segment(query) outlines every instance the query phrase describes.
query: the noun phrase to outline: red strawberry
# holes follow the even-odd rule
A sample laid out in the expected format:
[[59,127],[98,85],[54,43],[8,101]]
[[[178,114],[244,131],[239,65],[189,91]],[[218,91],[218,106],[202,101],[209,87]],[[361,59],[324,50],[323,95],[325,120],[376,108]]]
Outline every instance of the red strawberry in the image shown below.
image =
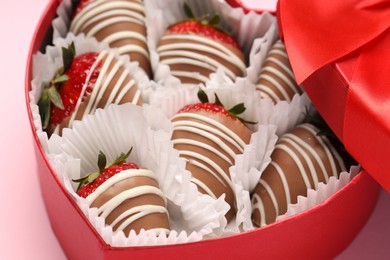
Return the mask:
[[221,42],[226,43],[240,50],[239,45],[235,39],[226,32],[225,32],[217,26],[221,19],[217,15],[213,17],[209,20],[206,20],[204,16],[200,19],[195,18],[188,4],[184,3],[184,9],[186,14],[189,19],[177,23],[173,25],[168,29],[168,33],[193,33],[198,35],[202,35]]
[[78,195],[85,198],[92,193],[101,185],[107,180],[116,174],[122,171],[130,169],[139,169],[139,167],[136,163],[126,162],[125,161],[132,151],[132,147],[126,154],[122,153],[114,162],[109,165],[106,165],[106,157],[103,152],[99,151],[98,162],[99,172],[90,174],[83,178],[76,180],[72,181],[79,183],[79,186],[77,192]]
[[169,66],[171,74],[179,79],[183,85],[196,85],[200,83],[205,83],[210,79],[210,75],[218,70],[222,70],[232,81],[239,77],[244,77],[246,74],[246,69],[245,56],[235,39],[220,29],[217,25],[220,21],[219,16],[215,16],[209,19],[209,15],[205,15],[199,19],[194,16],[189,6],[185,2],[184,9],[189,19],[179,22],[171,26],[160,39],[157,50],[160,59],[160,63]]
[[[53,80],[46,86],[38,103],[43,124],[43,128],[47,129],[50,124],[55,125],[59,124],[74,111],[76,105],[79,98],[88,73],[98,57],[98,53],[92,52],[83,54],[75,58],[75,50],[74,45],[72,42],[67,48],[63,48],[63,56],[64,66],[58,70]],[[101,63],[93,72],[86,88],[85,95],[91,92],[92,88],[98,77],[100,72]]]
[[75,48],[73,42],[67,48],[63,48],[63,67],[58,70],[54,78],[44,89],[38,104],[44,130],[50,134],[55,133],[62,135],[62,128],[71,127],[74,120],[82,120],[85,115],[92,114],[98,109],[103,108],[112,103],[122,104],[131,102],[138,105],[142,104],[141,90],[138,87],[136,82],[133,78],[131,73],[113,52],[103,50],[99,53],[91,52],[75,57]]
[[229,169],[234,163],[234,154],[239,154],[243,152],[245,144],[249,144],[252,132],[244,123],[250,123],[236,116],[246,110],[243,103],[239,104],[228,110],[224,108],[217,95],[215,95],[215,103],[210,103],[205,93],[200,89],[198,96],[202,103],[184,106],[172,119],[174,125],[172,139],[174,143],[174,148],[180,152],[180,157],[187,159],[186,168],[192,174],[193,182],[198,188],[199,192],[217,198],[224,194],[226,201],[231,207],[226,216],[229,222],[233,217],[235,213],[235,201],[233,188]]
[[168,33],[192,33],[205,36],[210,38],[233,46],[238,49],[240,49],[239,45],[235,39],[231,36],[224,32],[219,29],[212,24],[211,25],[212,20],[208,22],[201,21],[195,20],[186,20],[188,21],[183,21],[176,24],[169,28]]
[[253,122],[247,121],[237,116],[242,113],[246,110],[246,109],[243,103],[238,104],[231,108],[232,109],[227,110],[223,105],[216,94],[215,95],[215,103],[210,103],[206,94],[201,88],[198,92],[198,97],[201,102],[202,103],[191,104],[184,106],[181,110],[180,108],[179,113],[187,112],[192,111],[198,111],[200,110],[207,111],[218,114],[221,114],[227,117],[241,121],[242,123],[255,124],[255,122]]
[[106,156],[100,151],[98,159],[99,172],[90,174],[83,178],[74,181],[80,183],[77,192],[79,196],[86,198],[91,208],[97,208],[100,216],[104,218],[105,224],[111,226],[113,232],[123,231],[127,237],[133,229],[138,234],[142,229],[149,230],[154,230],[162,232],[169,233],[170,228],[167,208],[167,200],[164,194],[159,188],[156,176],[152,171],[145,169],[140,169],[136,163],[125,163],[126,158],[130,155],[132,149],[126,154],[122,154],[112,163],[106,166]]

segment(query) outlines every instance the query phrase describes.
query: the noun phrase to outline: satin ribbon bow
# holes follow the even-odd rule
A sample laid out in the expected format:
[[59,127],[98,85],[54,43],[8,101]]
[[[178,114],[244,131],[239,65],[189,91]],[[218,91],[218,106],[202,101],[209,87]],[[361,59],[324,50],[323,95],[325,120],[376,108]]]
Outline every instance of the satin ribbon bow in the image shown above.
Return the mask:
[[348,88],[345,103],[345,111],[340,111],[343,115],[342,141],[349,152],[380,184],[390,192],[390,0],[301,0],[297,1],[285,0],[280,0],[278,4],[279,25],[294,72],[298,83],[305,85],[305,81],[319,69],[359,49],[359,54]]

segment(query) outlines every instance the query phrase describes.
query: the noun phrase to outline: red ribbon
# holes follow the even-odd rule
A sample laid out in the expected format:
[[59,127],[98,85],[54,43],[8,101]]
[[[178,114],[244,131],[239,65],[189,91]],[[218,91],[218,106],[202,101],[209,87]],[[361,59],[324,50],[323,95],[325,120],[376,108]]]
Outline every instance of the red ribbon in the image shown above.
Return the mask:
[[305,80],[319,69],[328,64],[332,63],[360,48],[360,54],[356,61],[356,65],[350,80],[346,100],[346,107],[344,113],[343,131],[342,138],[346,148],[365,169],[384,187],[390,192],[390,0],[301,0],[297,1],[285,0],[280,0],[278,14],[284,40],[298,84],[304,84]]

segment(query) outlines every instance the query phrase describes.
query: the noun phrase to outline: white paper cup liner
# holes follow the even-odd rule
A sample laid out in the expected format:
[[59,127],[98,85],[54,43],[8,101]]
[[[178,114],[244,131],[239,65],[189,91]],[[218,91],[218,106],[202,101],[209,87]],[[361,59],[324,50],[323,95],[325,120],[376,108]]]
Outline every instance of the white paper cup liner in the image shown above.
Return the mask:
[[[178,152],[174,149],[170,139],[171,132],[163,130],[153,130],[149,123],[152,119],[147,117],[153,114],[150,107],[144,108],[130,104],[119,105],[111,105],[106,110],[98,109],[94,115],[89,115],[82,121],[76,121],[72,129],[64,129],[62,137],[56,136],[49,140],[49,160],[70,194],[75,198],[79,206],[92,224],[107,243],[116,246],[132,246],[183,243],[200,240],[206,235],[212,233],[214,229],[220,228],[221,217],[225,214],[227,210],[222,199],[217,201],[212,200],[198,193],[194,184],[190,183],[190,175],[184,168],[185,164],[183,159],[179,158]],[[142,232],[137,235],[132,233],[126,238],[122,232],[113,233],[112,228],[104,224],[104,219],[98,216],[96,209],[90,208],[86,200],[76,195],[75,190],[77,185],[69,180],[82,177],[89,173],[97,171],[97,155],[101,149],[106,155],[108,162],[113,161],[120,153],[128,151],[133,146],[133,151],[128,160],[152,171],[156,174],[160,188],[167,197],[172,232],[167,236],[159,235],[151,231]],[[198,213],[189,216],[187,213],[189,207]]]
[[54,40],[58,38],[65,38],[68,32],[71,21],[73,4],[72,5],[72,0],[63,0],[59,5],[56,11],[57,16],[56,17],[52,22],[53,32],[53,38]]
[[338,191],[347,185],[351,180],[354,177],[360,172],[361,168],[358,166],[352,166],[349,172],[341,172],[338,179],[333,176],[329,178],[328,184],[322,183],[319,184],[317,190],[313,189],[309,189],[306,197],[299,195],[297,203],[288,205],[287,212],[284,214],[277,217],[275,221],[280,221],[300,213],[305,211],[323,202],[329,198]]

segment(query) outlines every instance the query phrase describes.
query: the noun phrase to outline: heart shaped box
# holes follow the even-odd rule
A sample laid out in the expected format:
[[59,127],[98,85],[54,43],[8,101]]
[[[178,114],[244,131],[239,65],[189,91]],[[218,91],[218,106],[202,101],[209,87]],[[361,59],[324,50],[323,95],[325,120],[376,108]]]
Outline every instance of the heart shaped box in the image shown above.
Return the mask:
[[53,229],[68,259],[193,259],[253,259],[257,258],[272,259],[289,259],[293,258],[318,259],[331,259],[345,249],[365,224],[375,206],[380,188],[379,184],[363,169],[351,182],[324,202],[302,213],[259,229],[226,237],[185,244],[162,246],[132,247],[125,248],[113,247],[105,243],[92,226],[62,185],[50,164],[36,133],[29,104],[30,100],[28,94],[31,88],[32,68],[32,57],[37,51],[42,50],[50,40],[50,27],[60,0],[51,0],[44,12],[33,37],[27,64],[25,92],[26,90],[27,108],[35,142],[35,150],[38,163],[38,173],[43,197],[51,223]]

